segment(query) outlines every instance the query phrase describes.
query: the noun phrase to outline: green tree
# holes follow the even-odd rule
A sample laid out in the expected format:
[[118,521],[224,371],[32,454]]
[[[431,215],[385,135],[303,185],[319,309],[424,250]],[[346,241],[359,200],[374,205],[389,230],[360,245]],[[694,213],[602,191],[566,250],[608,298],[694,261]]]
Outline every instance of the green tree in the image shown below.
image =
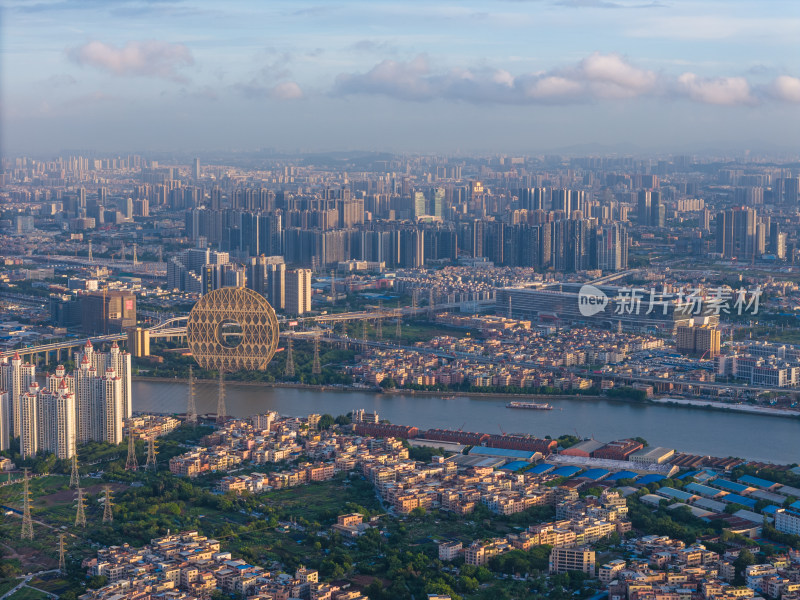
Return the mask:
[[322,430],[326,430],[330,428],[335,422],[335,420],[333,416],[329,414],[323,414],[320,419],[318,423],[318,429]]
[[753,565],[757,562],[755,557],[751,551],[747,549],[742,549],[739,554],[739,555],[734,561],[735,574],[734,583],[736,585],[744,585],[745,581],[745,570],[747,566]]

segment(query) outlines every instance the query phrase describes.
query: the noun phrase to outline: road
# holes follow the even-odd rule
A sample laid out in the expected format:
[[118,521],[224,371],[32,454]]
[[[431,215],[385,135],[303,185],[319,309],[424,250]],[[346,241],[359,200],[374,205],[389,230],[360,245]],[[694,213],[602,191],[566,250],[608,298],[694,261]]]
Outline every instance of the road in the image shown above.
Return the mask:
[[29,574],[22,577],[22,581],[15,587],[4,594],[5,595],[0,596],[0,600],[4,600],[10,597],[24,587],[29,587],[41,593],[45,594],[50,598],[57,600],[58,596],[35,587],[28,585],[31,579],[47,574],[60,572],[58,569],[53,569]]

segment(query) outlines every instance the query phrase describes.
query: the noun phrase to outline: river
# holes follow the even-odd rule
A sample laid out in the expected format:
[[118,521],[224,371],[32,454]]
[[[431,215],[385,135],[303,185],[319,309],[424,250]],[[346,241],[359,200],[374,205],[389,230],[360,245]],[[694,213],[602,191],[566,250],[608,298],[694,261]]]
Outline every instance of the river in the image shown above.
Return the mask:
[[[628,437],[642,436],[653,446],[671,447],[683,452],[724,457],[731,456],[776,463],[800,463],[800,419],[717,411],[681,406],[640,404],[602,399],[559,399],[550,401],[556,410],[548,411],[509,409],[504,406],[510,399],[502,396],[442,398],[438,396],[403,394],[377,394],[366,392],[343,392],[245,385],[226,383],[227,413],[238,418],[273,410],[283,415],[301,416],[311,413],[338,415],[360,408],[378,412],[381,418],[397,424],[413,425],[423,429],[438,427],[490,433],[525,433],[540,437],[570,434],[606,441]],[[145,412],[185,412],[188,386],[184,382],[158,381],[133,381],[133,410]],[[215,413],[217,404],[217,385],[212,383],[195,383],[197,413]]]

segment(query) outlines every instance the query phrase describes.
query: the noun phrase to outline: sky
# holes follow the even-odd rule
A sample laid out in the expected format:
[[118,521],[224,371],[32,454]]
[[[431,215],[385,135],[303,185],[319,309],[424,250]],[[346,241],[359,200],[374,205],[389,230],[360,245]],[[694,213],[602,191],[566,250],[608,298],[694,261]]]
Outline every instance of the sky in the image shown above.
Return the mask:
[[800,4],[797,0],[511,0],[444,2],[435,0],[227,1],[133,0],[0,0],[0,141],[5,155],[50,154],[73,148],[107,153],[276,149],[281,152],[361,150],[446,154],[656,152],[797,152],[800,127]]

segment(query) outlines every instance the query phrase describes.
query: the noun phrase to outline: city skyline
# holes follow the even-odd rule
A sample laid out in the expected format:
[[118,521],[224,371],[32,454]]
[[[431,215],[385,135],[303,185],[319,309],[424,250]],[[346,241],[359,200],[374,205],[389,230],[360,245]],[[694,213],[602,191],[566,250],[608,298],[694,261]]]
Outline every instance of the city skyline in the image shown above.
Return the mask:
[[750,2],[608,2],[589,0],[524,2],[410,4],[347,2],[334,5],[272,3],[267,7],[241,2],[226,4],[224,12],[204,2],[6,3],[4,13],[3,148],[6,153],[53,153],[68,148],[91,148],[98,151],[186,151],[275,149],[283,151],[377,150],[421,152],[492,152],[603,151],[759,153],[789,153],[794,149],[790,133],[799,125],[800,79],[793,39],[800,17],[791,2],[773,2],[767,7]]

